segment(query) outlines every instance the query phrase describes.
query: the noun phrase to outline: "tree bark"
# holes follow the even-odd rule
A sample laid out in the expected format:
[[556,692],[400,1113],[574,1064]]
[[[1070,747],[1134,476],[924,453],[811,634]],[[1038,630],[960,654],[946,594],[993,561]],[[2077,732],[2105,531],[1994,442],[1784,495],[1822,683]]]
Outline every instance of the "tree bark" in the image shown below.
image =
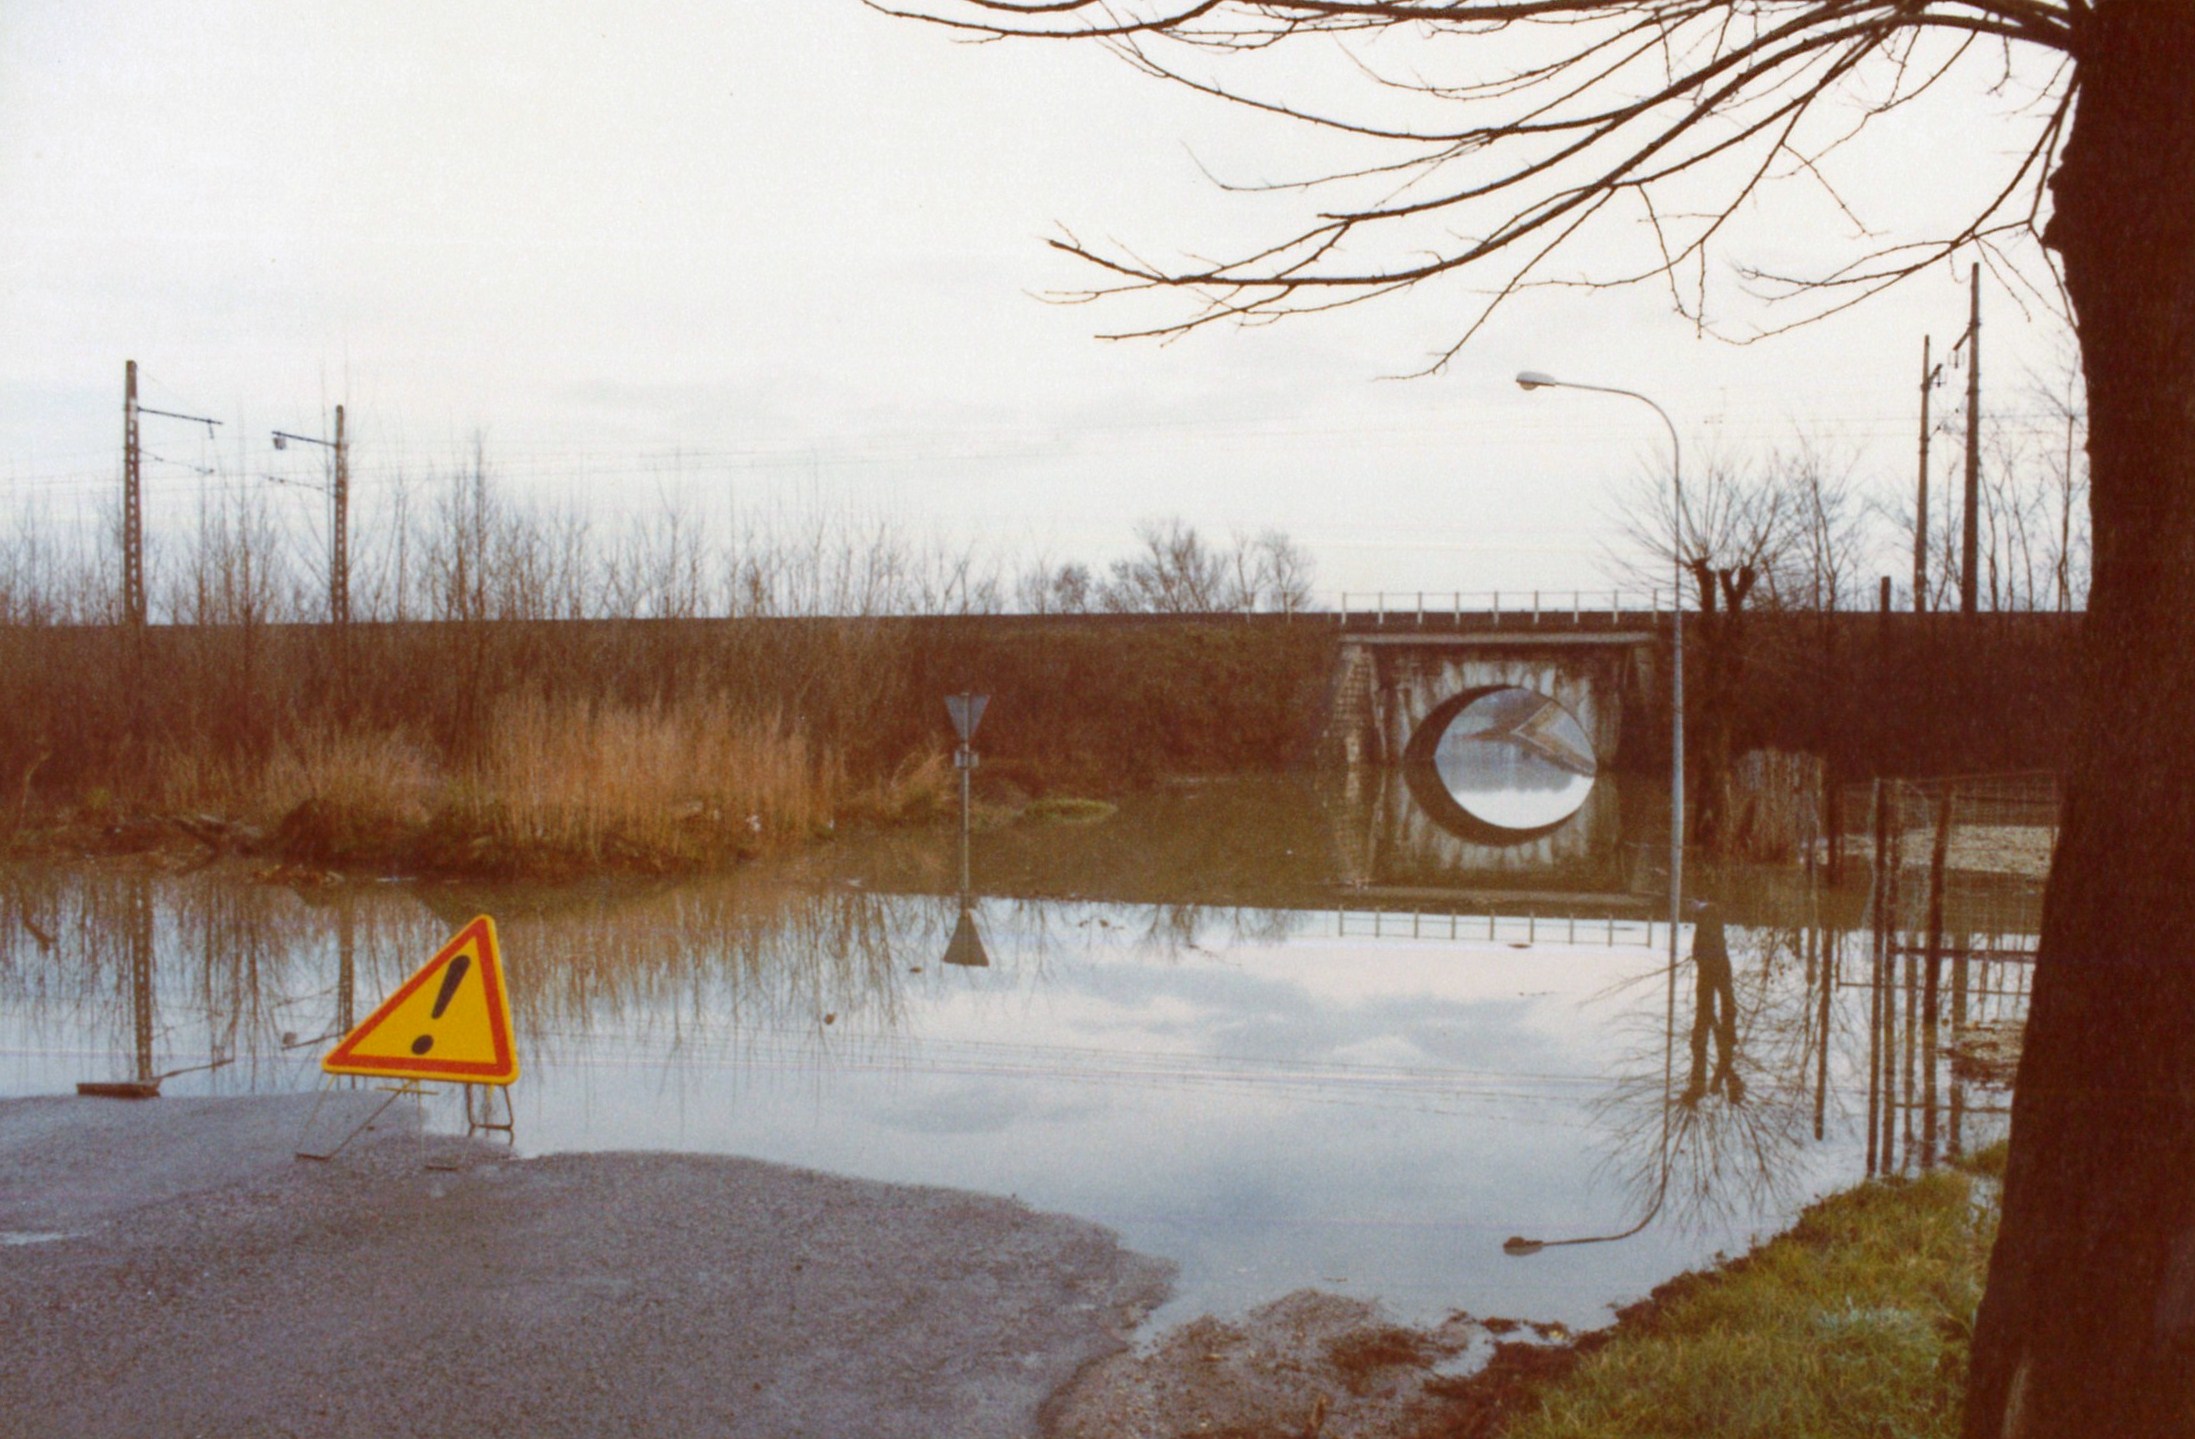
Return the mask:
[[2098,0],[2076,35],[2079,105],[2059,172],[2047,242],[2059,252],[2076,313],[2089,393],[2094,582],[2084,635],[2083,707],[2059,847],[2049,883],[2024,1056],[2017,1079],[2003,1217],[1976,1330],[1964,1433],[1971,1439],[2071,1435],[2125,1439],[2195,1433],[2195,79],[2195,0]]

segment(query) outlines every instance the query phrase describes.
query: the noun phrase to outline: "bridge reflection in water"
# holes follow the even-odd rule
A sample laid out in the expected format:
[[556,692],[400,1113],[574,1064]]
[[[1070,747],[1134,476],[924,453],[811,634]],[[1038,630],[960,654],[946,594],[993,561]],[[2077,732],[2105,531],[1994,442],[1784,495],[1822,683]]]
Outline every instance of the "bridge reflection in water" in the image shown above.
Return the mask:
[[[1477,887],[1397,866],[1351,883],[1329,841],[1408,800],[1272,784],[1181,786],[1090,827],[1020,825],[976,836],[973,871],[991,893],[961,901],[955,836],[910,832],[706,880],[533,889],[434,884],[262,885],[241,869],[169,875],[100,868],[10,871],[0,945],[0,1094],[65,1092],[73,1081],[231,1062],[169,1083],[183,1095],[316,1085],[314,1038],[388,991],[451,929],[483,908],[499,915],[526,1078],[514,1095],[523,1149],[669,1147],[735,1152],[871,1177],[979,1187],[1099,1218],[1184,1267],[1177,1310],[1239,1308],[1308,1283],[1387,1297],[1401,1313],[1437,1316],[1453,1305],[1589,1324],[1604,1308],[1783,1221],[1810,1196],[1879,1167],[1900,1168],[2000,1131],[2003,1091],[1947,1068],[1950,1032],[2018,1016],[2018,965],[1975,958],[1966,987],[1932,1015],[1909,959],[1877,965],[1862,890],[1810,891],[1796,871],[1724,875],[1729,963],[1667,975],[1654,897],[1627,898],[1620,835],[1611,860],[1554,850],[1541,872],[1491,859]],[[1663,1197],[1648,1229],[1623,1241],[1519,1263],[1500,1252],[1504,1235],[1615,1233]],[[1938,957],[2017,949],[2018,937],[1983,933],[1981,901],[1952,893]],[[957,923],[980,916],[989,967],[941,964]]]
[[1389,889],[1498,887],[1642,897],[1652,894],[1652,876],[1645,872],[1651,841],[1642,833],[1626,844],[1622,786],[1604,781],[1590,784],[1571,813],[1558,823],[1531,830],[1506,832],[1457,817],[1462,808],[1425,765],[1393,769],[1354,769],[1334,775],[1328,782],[1337,875],[1351,887]]

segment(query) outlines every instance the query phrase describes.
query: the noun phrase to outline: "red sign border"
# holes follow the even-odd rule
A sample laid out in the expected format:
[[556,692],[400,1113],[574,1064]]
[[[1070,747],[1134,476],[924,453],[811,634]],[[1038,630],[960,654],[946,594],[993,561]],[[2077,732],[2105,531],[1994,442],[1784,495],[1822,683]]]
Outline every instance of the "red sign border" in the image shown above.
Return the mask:
[[[507,994],[503,981],[499,946],[492,917],[484,914],[474,918],[323,1058],[321,1068],[327,1073],[399,1078],[440,1078],[487,1084],[509,1084],[518,1077],[518,1064],[511,1040]],[[430,1056],[361,1059],[351,1055],[355,1045],[373,1032],[393,1011],[478,937],[478,960],[486,995],[491,1044],[497,1058],[483,1061],[436,1060]]]

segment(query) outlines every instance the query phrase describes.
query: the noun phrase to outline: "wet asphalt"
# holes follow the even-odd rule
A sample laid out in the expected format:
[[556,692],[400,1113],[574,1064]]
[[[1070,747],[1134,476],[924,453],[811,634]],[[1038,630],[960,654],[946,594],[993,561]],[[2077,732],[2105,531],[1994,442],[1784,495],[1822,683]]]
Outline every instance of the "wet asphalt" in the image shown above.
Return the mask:
[[421,1135],[400,1116],[368,1132],[330,1163],[295,1160],[301,1137],[324,1144],[365,1114],[379,1095],[335,1093],[305,1135],[311,1096],[126,1101],[55,1097],[0,1102],[0,1429],[10,1436],[518,1436],[705,1435],[984,1439],[1039,1434],[1042,1406],[1084,1367],[1122,1348],[1125,1332],[1166,1293],[1167,1265],[1122,1249],[1108,1230],[990,1196],[851,1180],[736,1158],[650,1153],[516,1157],[490,1144]]

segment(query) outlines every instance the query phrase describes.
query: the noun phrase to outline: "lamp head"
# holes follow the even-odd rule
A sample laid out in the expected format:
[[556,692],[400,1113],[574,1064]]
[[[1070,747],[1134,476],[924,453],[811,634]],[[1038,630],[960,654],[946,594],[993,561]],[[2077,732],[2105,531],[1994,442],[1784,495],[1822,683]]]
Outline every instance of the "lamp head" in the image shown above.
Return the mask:
[[1520,388],[1529,391],[1543,387],[1559,386],[1562,382],[1543,372],[1528,370],[1517,373],[1515,379]]
[[273,447],[277,450],[286,450],[286,438],[278,432],[273,435]]

